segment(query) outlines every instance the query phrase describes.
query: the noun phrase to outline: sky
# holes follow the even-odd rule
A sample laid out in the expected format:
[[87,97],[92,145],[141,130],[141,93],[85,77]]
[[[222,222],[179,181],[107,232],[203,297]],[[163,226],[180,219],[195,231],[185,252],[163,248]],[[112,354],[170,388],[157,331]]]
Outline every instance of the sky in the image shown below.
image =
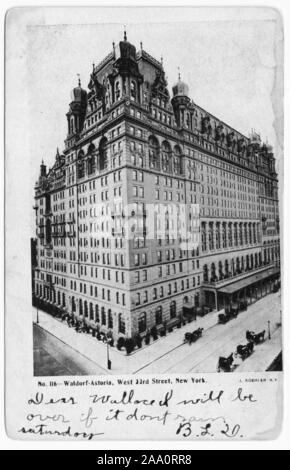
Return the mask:
[[125,21],[128,40],[139,49],[141,41],[145,50],[159,60],[163,56],[163,63],[170,90],[177,79],[179,66],[182,78],[189,86],[189,93],[194,102],[229,125],[248,136],[252,127],[275,148],[276,136],[273,124],[275,117],[273,103],[273,89],[276,71],[275,42],[277,38],[275,21],[268,19],[258,21],[249,16],[245,18],[236,11],[230,18],[223,16],[216,22],[214,13],[199,15],[197,10],[190,16],[168,14],[168,22],[165,14],[151,14],[149,19],[141,14],[130,20],[127,15],[111,14],[107,22],[102,21],[92,9],[92,13],[87,21],[60,21],[48,21],[28,27],[27,69],[29,138],[34,182],[38,175],[41,158],[49,167],[53,164],[57,146],[62,152],[67,131],[66,113],[69,106],[71,89],[77,85],[77,74],[80,74],[82,86],[87,89],[93,63],[98,64],[112,49],[112,42],[122,41]]

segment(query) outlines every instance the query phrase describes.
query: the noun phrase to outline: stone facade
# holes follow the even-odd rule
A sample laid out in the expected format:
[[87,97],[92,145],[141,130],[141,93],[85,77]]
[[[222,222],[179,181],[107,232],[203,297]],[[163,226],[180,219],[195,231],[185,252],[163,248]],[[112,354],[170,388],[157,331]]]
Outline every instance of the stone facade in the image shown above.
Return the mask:
[[[179,77],[170,97],[162,64],[143,50],[137,51],[125,37],[99,65],[93,67],[87,92],[79,84],[72,92],[72,98],[67,115],[68,131],[63,152],[57,151],[53,167],[48,170],[42,162],[35,190],[35,207],[37,234],[37,265],[34,269],[34,299],[50,311],[65,310],[84,319],[104,331],[112,330],[114,337],[142,334],[155,325],[172,324],[183,314],[184,306],[219,308],[219,288],[245,278],[256,272],[273,274],[273,266],[279,267],[279,233],[278,184],[272,147],[261,142],[257,133],[246,137],[201,108],[190,99],[188,87]],[[181,246],[179,238],[173,238],[165,231],[162,236],[148,236],[148,210],[157,205],[164,206],[196,205],[199,209],[200,243],[192,248]]]

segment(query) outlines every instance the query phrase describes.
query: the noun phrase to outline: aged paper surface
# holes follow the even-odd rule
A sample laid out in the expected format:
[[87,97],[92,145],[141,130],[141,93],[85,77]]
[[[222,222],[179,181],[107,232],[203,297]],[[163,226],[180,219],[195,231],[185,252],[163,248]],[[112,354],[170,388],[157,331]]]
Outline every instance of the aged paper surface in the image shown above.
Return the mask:
[[223,440],[274,439],[282,425],[282,321],[280,251],[280,212],[283,178],[283,33],[281,16],[272,8],[30,8],[9,10],[6,21],[6,424],[9,436],[16,439],[101,440],[117,439],[168,440],[216,439]]

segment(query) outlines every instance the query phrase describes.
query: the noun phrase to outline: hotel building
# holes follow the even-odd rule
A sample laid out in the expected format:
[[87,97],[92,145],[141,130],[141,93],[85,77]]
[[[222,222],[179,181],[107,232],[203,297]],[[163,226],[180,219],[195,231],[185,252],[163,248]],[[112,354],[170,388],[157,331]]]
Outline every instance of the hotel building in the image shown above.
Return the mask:
[[[34,303],[51,313],[63,309],[83,319],[92,326],[99,325],[102,331],[112,330],[114,337],[142,334],[155,325],[175,324],[182,314],[203,314],[213,309],[218,310],[244,300],[250,302],[271,291],[280,271],[278,184],[273,151],[254,131],[247,137],[197,105],[189,96],[188,86],[179,78],[170,95],[162,63],[143,50],[142,45],[139,51],[126,39],[127,34],[98,65],[93,65],[87,91],[79,85],[73,89],[67,116],[67,132],[64,151],[57,151],[53,166],[49,170],[42,162],[39,178],[35,185],[36,253],[37,266],[33,267]],[[174,237],[170,231],[172,208],[182,212],[182,207],[197,207],[200,242],[193,246],[182,243],[179,236]],[[152,224],[152,206],[157,218],[161,207],[166,207],[164,230],[149,235]],[[186,213],[186,220],[190,227],[191,214]]]

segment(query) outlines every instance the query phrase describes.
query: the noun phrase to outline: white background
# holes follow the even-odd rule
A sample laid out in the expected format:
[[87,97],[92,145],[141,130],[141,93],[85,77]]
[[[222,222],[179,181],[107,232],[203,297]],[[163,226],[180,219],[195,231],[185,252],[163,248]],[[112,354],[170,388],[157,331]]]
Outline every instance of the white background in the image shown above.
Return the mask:
[[[285,392],[284,414],[285,413],[283,429],[281,436],[276,441],[264,442],[237,442],[233,443],[223,442],[178,442],[174,447],[176,449],[241,449],[290,449],[289,443],[290,407],[287,398],[289,395],[289,334],[285,334],[284,342]],[[95,442],[91,443],[83,442],[79,443],[75,442],[41,442],[13,441],[7,437],[5,433],[4,416],[4,410],[0,418],[0,440],[2,449],[99,449],[130,449],[134,448],[139,449],[152,449],[165,448],[172,449],[173,445],[172,441],[167,443],[165,442],[115,442],[101,443]],[[287,156],[287,150],[289,146],[289,136],[287,136],[288,124],[287,107],[289,110],[289,85],[287,88],[287,83],[289,83],[289,62],[288,58],[289,54],[288,48],[290,25],[290,14],[286,2],[276,1],[274,5],[270,2],[265,0],[255,2],[255,6],[274,6],[279,8],[284,18],[285,50],[285,130],[284,174],[285,176],[284,186],[285,190],[284,195],[284,206],[287,207],[287,187],[289,176],[289,164]],[[4,18],[6,10],[14,6],[26,5],[22,2],[2,1],[0,8],[2,21],[1,23],[2,33],[1,37],[4,37]],[[288,311],[289,303],[289,296],[285,288],[284,297],[284,333],[289,331]],[[284,260],[288,259],[287,240],[287,235],[289,232],[289,221],[287,224],[287,218],[281,214],[281,218],[284,223],[284,238],[285,242],[284,251]],[[241,5],[248,5],[252,6],[250,2],[242,1],[237,2],[224,0],[223,3],[215,2],[216,5],[228,6]],[[141,2],[121,2],[115,0],[114,5],[141,5]],[[287,262],[284,262],[285,266],[284,279],[284,285],[288,286]],[[3,268],[1,274],[3,289],[1,289],[1,306],[3,304],[2,298],[4,289]],[[69,5],[78,6],[79,4],[75,2],[67,2],[63,0],[60,5]],[[173,2],[158,2],[159,6],[166,5],[178,6]],[[188,1],[183,1],[183,5],[198,5],[198,2]],[[1,382],[1,392],[2,404],[4,401],[4,384]],[[34,5],[41,6],[40,2],[29,1],[29,7]],[[4,354],[4,345],[3,328],[1,328],[1,338],[3,346],[2,351]],[[91,5],[96,6],[99,2],[91,2],[87,0],[86,5]],[[1,177],[4,178],[4,165],[1,165]],[[213,5],[213,2],[203,2],[202,6],[209,5]],[[3,204],[1,204],[1,219],[3,222]],[[57,2],[49,2],[50,6],[57,5]],[[3,84],[3,71],[0,77]],[[152,2],[146,2],[147,7]],[[1,234],[1,242],[3,237],[3,231]],[[3,54],[3,48],[1,48],[1,54]],[[3,373],[0,380],[3,381]],[[3,113],[1,113],[1,120],[3,117]],[[2,57],[2,64],[5,58]],[[3,197],[3,191],[0,196]]]

